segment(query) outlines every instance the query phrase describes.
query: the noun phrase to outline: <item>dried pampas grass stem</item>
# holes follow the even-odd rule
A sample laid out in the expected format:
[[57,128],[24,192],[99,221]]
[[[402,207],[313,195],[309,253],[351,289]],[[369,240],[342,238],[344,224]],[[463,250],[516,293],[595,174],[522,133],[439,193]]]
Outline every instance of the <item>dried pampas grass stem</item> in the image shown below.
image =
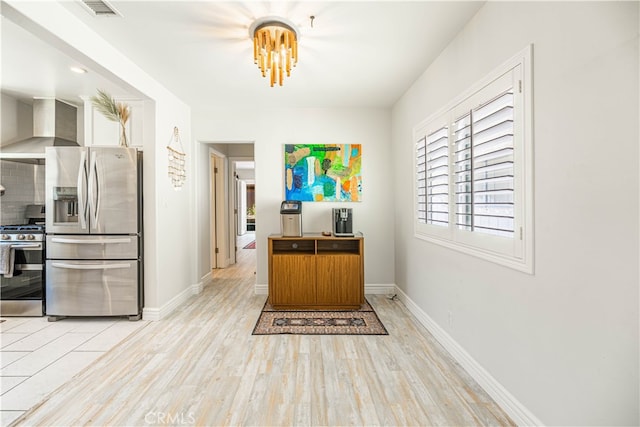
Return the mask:
[[125,130],[125,126],[130,116],[130,109],[128,105],[120,102],[116,102],[111,96],[102,90],[98,90],[98,95],[90,98],[94,107],[109,120],[119,122],[121,127],[121,136],[120,145],[124,146],[128,146]]

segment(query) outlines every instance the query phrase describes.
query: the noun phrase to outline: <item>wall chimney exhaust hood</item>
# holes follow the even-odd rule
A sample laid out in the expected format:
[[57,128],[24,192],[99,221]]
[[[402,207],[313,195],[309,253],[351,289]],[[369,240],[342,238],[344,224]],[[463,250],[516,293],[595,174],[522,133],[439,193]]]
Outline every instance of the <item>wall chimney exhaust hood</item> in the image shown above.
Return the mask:
[[77,142],[77,107],[53,98],[34,98],[33,105],[33,137],[0,147],[0,159],[26,163],[44,164],[45,148],[51,146],[80,146]]

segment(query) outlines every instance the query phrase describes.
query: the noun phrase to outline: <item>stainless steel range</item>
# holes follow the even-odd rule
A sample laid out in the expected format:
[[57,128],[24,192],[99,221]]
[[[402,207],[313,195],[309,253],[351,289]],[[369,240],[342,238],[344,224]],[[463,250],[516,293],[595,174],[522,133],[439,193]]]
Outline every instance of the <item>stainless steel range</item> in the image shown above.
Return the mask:
[[45,252],[44,225],[34,224],[27,225],[0,225],[0,316],[44,316],[44,272]]

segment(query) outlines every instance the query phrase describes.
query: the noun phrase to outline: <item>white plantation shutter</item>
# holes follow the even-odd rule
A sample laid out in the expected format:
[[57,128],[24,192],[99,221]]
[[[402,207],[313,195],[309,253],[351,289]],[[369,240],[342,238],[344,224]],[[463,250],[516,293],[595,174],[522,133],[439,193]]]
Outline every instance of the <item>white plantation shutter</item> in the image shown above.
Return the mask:
[[473,170],[473,229],[479,232],[512,238],[514,237],[514,155],[513,126],[514,114],[513,101],[514,97],[512,89],[472,111]]
[[427,209],[426,204],[426,189],[427,185],[426,174],[426,138],[422,137],[416,144],[416,175],[417,219],[418,223],[426,224],[426,213]]
[[527,48],[451,104],[414,129],[416,177],[416,236],[449,247],[525,271],[532,272],[533,226],[532,217],[533,191],[531,119],[531,99],[524,91],[530,90],[531,50]]
[[472,192],[472,155],[471,132],[471,122],[470,113],[454,121],[454,140],[453,140],[455,156],[454,160],[455,182],[455,200],[456,208],[455,212],[456,224],[458,228],[470,231],[473,229]]
[[514,232],[514,225],[513,108],[513,91],[510,89],[454,121],[456,220],[456,224],[459,229],[513,238]]
[[426,223],[441,226],[448,226],[449,220],[449,172],[448,131],[447,127],[443,127],[426,136]]

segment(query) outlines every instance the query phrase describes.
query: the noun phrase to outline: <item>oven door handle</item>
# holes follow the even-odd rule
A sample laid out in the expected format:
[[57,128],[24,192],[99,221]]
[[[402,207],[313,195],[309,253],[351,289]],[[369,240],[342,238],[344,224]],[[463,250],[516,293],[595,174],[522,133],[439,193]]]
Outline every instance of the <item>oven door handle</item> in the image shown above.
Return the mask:
[[14,270],[25,271],[41,271],[44,269],[43,268],[42,264],[16,264]]
[[42,250],[43,248],[42,243],[1,243],[4,245],[10,245],[12,249],[17,250],[21,250],[25,251],[32,250]]
[[110,244],[131,243],[133,239],[129,238],[124,238],[102,239],[83,239],[61,238],[55,237],[51,239],[51,243],[76,244]]
[[77,270],[101,270],[114,269],[131,268],[131,263],[121,263],[99,264],[74,264],[54,262],[51,265],[54,267],[59,268]]

